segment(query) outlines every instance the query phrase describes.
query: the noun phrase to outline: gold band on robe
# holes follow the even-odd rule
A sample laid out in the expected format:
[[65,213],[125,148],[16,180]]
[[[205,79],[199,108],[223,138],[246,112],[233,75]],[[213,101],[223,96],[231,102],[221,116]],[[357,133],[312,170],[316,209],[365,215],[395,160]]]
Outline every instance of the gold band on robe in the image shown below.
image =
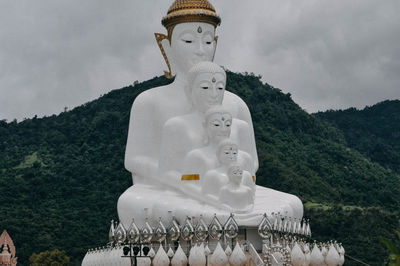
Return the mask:
[[256,181],[255,176],[252,176],[253,181],[255,184]]
[[198,174],[191,174],[187,175],[182,175],[181,180],[184,181],[193,181],[200,180],[200,175]]

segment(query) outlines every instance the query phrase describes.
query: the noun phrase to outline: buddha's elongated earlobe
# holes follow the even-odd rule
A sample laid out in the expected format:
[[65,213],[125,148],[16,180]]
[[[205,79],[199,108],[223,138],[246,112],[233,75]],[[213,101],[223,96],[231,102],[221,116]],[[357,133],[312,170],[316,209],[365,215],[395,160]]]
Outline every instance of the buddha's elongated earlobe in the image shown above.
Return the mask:
[[208,145],[209,141],[209,138],[207,132],[207,123],[205,119],[202,120],[202,125],[205,130],[204,131],[203,137],[202,138],[202,142],[204,146]]
[[218,36],[215,36],[214,39],[215,43],[213,56],[212,57],[212,61],[211,59],[212,63],[214,60],[216,49],[218,40]]
[[164,48],[162,43],[163,43],[164,40],[167,40],[170,45],[170,39],[166,35],[159,33],[155,33],[155,37],[158,45],[165,61],[168,67],[169,72],[165,71],[164,72],[165,76],[170,79],[174,78],[173,77],[171,66]]

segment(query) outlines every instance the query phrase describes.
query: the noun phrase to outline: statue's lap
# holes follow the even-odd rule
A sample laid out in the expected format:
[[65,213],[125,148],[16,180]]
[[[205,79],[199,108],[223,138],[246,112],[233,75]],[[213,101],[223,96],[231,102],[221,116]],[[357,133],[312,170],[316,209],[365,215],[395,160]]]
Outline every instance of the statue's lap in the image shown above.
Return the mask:
[[[152,221],[157,221],[160,216],[165,224],[169,224],[171,219],[171,212],[181,224],[188,216],[198,218],[201,214],[206,222],[210,222],[215,213],[223,224],[229,216],[230,213],[194,199],[192,199],[178,190],[168,189],[160,185],[148,184],[139,184],[131,185],[120,197],[118,201],[118,215],[124,226],[129,227],[133,217],[137,225],[141,227],[144,223],[146,216]],[[293,195],[260,186],[256,186],[256,190],[254,206],[252,211],[245,213],[236,213],[234,217],[239,226],[250,227],[257,227],[264,213],[270,214],[279,212],[283,215],[294,218],[301,219],[303,215],[303,205],[300,199]],[[143,209],[147,208],[147,214]]]

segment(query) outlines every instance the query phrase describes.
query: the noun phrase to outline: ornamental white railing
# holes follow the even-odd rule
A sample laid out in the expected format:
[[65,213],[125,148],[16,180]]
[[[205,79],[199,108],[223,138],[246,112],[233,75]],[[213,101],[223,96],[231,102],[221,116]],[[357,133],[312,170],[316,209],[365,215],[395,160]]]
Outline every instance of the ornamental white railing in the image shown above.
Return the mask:
[[251,242],[239,236],[244,231],[244,236],[249,228],[240,228],[232,215],[222,224],[215,214],[211,222],[207,225],[202,217],[188,217],[181,226],[173,216],[171,222],[167,228],[160,217],[156,226],[150,226],[148,219],[140,230],[133,220],[127,230],[122,223],[111,222],[109,234],[109,243],[106,247],[91,249],[87,252],[82,262],[82,266],[101,265],[145,265],[166,266],[171,265],[175,266],[194,265],[199,266],[210,265],[221,266],[225,265],[240,266],[249,263],[256,266],[265,265],[343,265],[345,252],[343,246],[335,242],[319,243],[311,243],[311,230],[309,220],[300,220],[284,217],[280,214],[264,215],[257,229],[259,240],[262,244],[262,251],[257,251]]

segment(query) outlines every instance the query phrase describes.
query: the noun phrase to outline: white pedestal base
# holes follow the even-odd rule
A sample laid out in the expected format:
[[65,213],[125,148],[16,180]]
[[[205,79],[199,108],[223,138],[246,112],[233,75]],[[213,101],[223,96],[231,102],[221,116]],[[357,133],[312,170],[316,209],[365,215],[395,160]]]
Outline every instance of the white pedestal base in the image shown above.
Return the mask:
[[[160,216],[167,227],[171,221],[171,215],[167,213],[171,211],[179,223],[183,224],[187,216],[198,218],[201,214],[206,223],[210,223],[215,213],[223,225],[230,215],[228,212],[190,198],[177,190],[162,188],[147,184],[135,184],[126,190],[120,197],[118,201],[118,214],[120,220],[127,229],[134,217],[137,227],[141,228],[147,215],[149,221],[156,222]],[[253,210],[247,213],[234,214],[234,218],[240,227],[257,227],[261,220],[264,213],[270,214],[279,212],[285,216],[300,219],[303,215],[303,206],[301,200],[296,196],[260,186],[256,186],[255,202]],[[146,215],[144,208],[149,209]]]

